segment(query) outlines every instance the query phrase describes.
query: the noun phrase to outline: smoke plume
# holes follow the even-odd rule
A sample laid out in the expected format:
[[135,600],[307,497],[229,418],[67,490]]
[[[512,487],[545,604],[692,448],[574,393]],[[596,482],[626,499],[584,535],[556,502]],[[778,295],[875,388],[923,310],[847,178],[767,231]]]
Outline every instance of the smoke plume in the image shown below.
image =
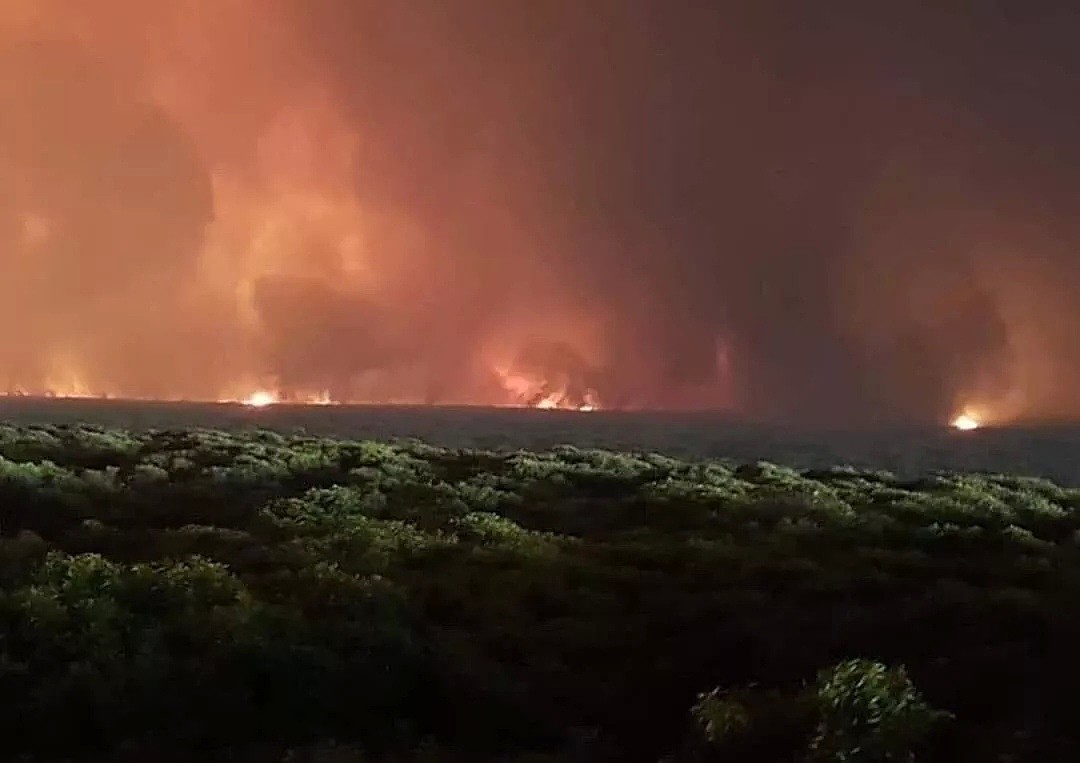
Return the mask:
[[938,4],[797,6],[789,3],[664,3],[649,0],[394,2],[375,0],[97,0],[7,0],[0,13],[0,390],[176,399],[236,399],[265,388],[287,399],[374,402],[593,405],[614,408],[708,408],[795,422],[941,421],[964,407],[999,421],[1077,417],[1080,401],[1071,379],[1080,368],[1076,204],[1080,196],[1074,91],[1080,60],[1072,41],[1078,18],[1004,6],[960,18]]

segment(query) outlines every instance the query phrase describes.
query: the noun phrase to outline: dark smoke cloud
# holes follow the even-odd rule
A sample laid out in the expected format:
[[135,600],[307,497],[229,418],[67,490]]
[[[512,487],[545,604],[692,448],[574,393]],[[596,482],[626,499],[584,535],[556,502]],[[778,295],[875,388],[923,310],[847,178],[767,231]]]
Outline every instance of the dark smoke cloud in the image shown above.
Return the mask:
[[359,0],[183,0],[158,4],[102,0],[91,11],[71,0],[26,0],[0,13],[0,170],[9,180],[0,191],[0,387],[73,388],[148,396],[217,398],[272,384],[295,396],[318,392],[346,400],[510,403],[498,370],[514,370],[623,407],[716,407],[790,421],[940,421],[967,405],[997,419],[1076,417],[1080,398],[1069,381],[1080,367],[1075,207],[1080,195],[1077,12],[1006,3],[955,10],[938,3],[667,3],[642,0],[390,2]]

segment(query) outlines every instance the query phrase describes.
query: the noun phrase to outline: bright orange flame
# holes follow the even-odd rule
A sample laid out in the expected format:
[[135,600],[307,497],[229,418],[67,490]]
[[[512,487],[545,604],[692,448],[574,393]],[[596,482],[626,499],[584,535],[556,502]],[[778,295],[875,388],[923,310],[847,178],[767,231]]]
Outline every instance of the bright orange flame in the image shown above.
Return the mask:
[[543,410],[556,410],[590,412],[599,409],[597,396],[594,390],[586,390],[578,400],[565,386],[556,387],[548,380],[512,371],[504,367],[496,367],[495,372],[503,388],[512,400],[504,405],[512,407],[527,407]]
[[963,413],[954,418],[951,423],[952,428],[964,431],[968,431],[976,429],[981,426],[981,422],[975,417],[967,413]]
[[33,397],[37,396],[61,399],[83,399],[96,398],[132,401],[159,401],[198,403],[238,404],[256,408],[285,403],[297,405],[319,406],[344,404],[351,401],[343,401],[332,399],[327,391],[294,395],[287,395],[272,387],[260,387],[249,393],[225,395],[217,398],[185,397],[181,396],[156,397],[92,391],[80,382],[76,377],[70,381],[50,383],[43,391],[30,390],[19,385],[12,385],[7,391],[0,391],[0,399],[7,397]]
[[[329,393],[325,392],[289,397],[276,390],[266,389],[259,389],[239,401],[245,405],[258,408],[284,403],[295,405],[333,405],[340,403],[330,398]],[[237,402],[234,400],[221,400],[220,402]]]
[[247,397],[243,402],[246,405],[251,407],[260,408],[275,404],[280,400],[275,393],[264,390],[258,390]]

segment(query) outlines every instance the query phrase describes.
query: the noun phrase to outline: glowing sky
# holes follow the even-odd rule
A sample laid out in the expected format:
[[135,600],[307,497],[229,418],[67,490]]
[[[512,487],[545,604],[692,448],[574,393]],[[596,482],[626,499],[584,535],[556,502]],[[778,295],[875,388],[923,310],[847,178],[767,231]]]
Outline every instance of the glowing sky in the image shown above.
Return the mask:
[[357,0],[0,0],[0,389],[192,399],[243,399],[258,389],[302,399],[493,404],[547,400],[552,393],[609,407],[704,407],[793,421],[945,421],[972,405],[989,420],[1078,417],[1080,397],[1072,380],[1080,369],[1080,272],[1076,252],[1080,200],[1077,11],[1044,12],[1016,2],[962,15],[929,2],[896,4],[674,3],[639,1]]

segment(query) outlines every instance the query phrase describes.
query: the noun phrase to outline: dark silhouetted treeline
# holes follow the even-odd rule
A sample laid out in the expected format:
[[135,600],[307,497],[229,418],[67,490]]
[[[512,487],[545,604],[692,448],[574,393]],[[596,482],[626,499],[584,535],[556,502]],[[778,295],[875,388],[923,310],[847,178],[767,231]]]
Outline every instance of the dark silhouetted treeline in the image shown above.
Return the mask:
[[804,473],[765,463],[745,465],[565,448],[543,453],[452,451],[410,442],[394,444],[195,430],[132,433],[94,428],[0,427],[0,744],[4,758],[26,760],[384,762],[741,761],[1080,761],[1080,738],[1073,701],[1080,677],[1080,490],[1016,476],[940,474],[913,481],[845,468]]

